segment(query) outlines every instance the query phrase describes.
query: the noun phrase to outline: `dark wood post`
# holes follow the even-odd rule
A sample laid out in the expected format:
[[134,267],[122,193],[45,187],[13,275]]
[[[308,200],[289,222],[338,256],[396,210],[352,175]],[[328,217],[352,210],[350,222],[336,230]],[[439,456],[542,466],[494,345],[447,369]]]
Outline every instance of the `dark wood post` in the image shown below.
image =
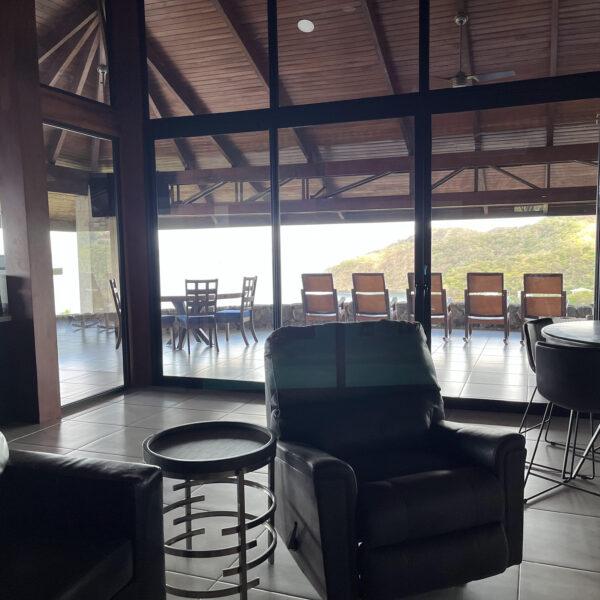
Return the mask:
[[9,305],[11,321],[2,323],[1,343],[4,347],[6,359],[0,367],[1,394],[0,399],[0,413],[3,420],[20,420],[32,422],[42,422],[58,419],[61,413],[59,387],[57,341],[50,239],[50,231],[38,66],[34,0],[3,0],[0,4],[0,19],[3,29],[0,42],[0,195]]
[[143,386],[152,384],[151,339],[151,317],[149,268],[148,217],[150,195],[147,186],[144,156],[144,123],[148,110],[147,82],[144,36],[144,9],[142,0],[107,0],[107,37],[109,60],[109,72],[112,104],[116,111],[119,130],[118,165],[120,177],[121,225],[124,273],[120,274],[126,285],[125,306],[128,337],[130,382],[132,386]]

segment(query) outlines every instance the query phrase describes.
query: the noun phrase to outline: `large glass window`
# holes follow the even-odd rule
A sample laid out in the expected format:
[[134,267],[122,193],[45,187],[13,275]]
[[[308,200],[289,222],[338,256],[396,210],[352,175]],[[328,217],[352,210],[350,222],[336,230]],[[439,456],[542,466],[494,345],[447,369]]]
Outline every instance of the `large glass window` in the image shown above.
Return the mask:
[[269,106],[269,83],[267,13],[267,0],[240,2],[228,0],[197,0],[183,4],[180,0],[145,0],[149,92],[152,118],[180,116],[263,108]]
[[431,88],[460,87],[515,80],[520,80],[600,70],[600,55],[595,47],[600,33],[600,4],[595,0],[534,0],[506,2],[491,2],[487,0],[431,0],[430,47]]
[[[414,198],[412,192],[413,166],[412,118],[307,127],[280,131],[280,189],[282,232],[282,292],[284,325],[300,325],[337,320],[366,320],[370,314],[408,319],[413,312],[407,305],[411,301],[408,274],[414,272]],[[310,153],[304,155],[297,144],[299,138],[309,145]],[[336,290],[337,307],[332,304],[333,296],[326,287]],[[356,278],[357,274],[369,274],[368,278]]]
[[[157,194],[158,206],[161,310],[163,375],[173,376],[250,381],[264,381],[263,342],[273,326],[273,301],[270,216],[269,145],[267,132],[254,132],[225,136],[156,141]],[[224,146],[234,149],[239,161],[233,163]],[[183,169],[186,162],[194,162],[196,169]]]
[[63,405],[124,385],[122,329],[120,309],[119,243],[116,211],[117,205],[114,177],[112,142],[52,127],[44,126],[44,134],[48,156],[56,155],[56,160],[47,164],[49,214],[59,361],[61,400]]
[[448,395],[525,402],[532,394],[536,376],[529,370],[525,348],[521,343],[521,328],[525,319],[542,316],[584,318],[593,313],[598,133],[596,122],[600,101],[588,100],[435,116],[433,131],[433,175],[432,272],[441,273],[455,330],[447,343],[442,340],[441,332],[434,330],[432,350],[438,373]]
[[418,0],[381,0],[355,1],[277,0],[278,18],[280,105],[291,105],[379,96],[418,91]]
[[104,103],[109,103],[109,69],[106,44],[105,9],[103,0],[80,0],[70,3],[66,6],[64,2],[52,2],[48,0],[35,0],[38,43],[38,58],[40,78],[41,83]]

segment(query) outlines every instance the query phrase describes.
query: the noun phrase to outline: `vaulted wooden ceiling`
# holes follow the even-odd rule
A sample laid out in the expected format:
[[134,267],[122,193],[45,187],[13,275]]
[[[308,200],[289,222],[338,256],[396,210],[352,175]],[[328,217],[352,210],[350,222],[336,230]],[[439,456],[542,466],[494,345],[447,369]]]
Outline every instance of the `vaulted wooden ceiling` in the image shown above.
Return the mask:
[[[575,102],[436,116],[433,123],[433,151],[440,156],[433,179],[437,215],[482,216],[514,211],[514,204],[544,205],[546,213],[590,210],[596,173],[594,145],[598,139],[595,117],[600,110],[598,101]],[[300,104],[416,91],[418,75],[418,0],[282,0],[278,1],[280,94],[282,104]],[[145,0],[147,33],[150,116],[154,118],[265,108],[269,102],[266,0]],[[461,10],[470,16],[463,30],[462,70],[467,74],[514,70],[513,80],[600,70],[600,3],[596,0],[431,0],[431,88],[451,86],[447,79],[458,71],[459,29],[453,18]],[[303,128],[280,132],[281,164],[290,166],[290,178],[282,176],[281,201],[301,203],[282,212],[290,222],[308,222],[315,218],[327,220],[410,218],[410,168],[389,161],[413,155],[413,130],[411,118]],[[244,169],[268,165],[268,135],[260,132],[193,139],[165,140],[156,143],[157,168],[171,185],[172,216],[161,220],[180,227],[183,221],[200,225],[268,222],[268,170],[248,174]],[[103,78],[101,66],[107,64],[101,0],[36,0],[41,82],[108,103],[110,72]],[[46,128],[47,160],[58,167],[95,171],[111,169],[112,157],[110,143]],[[519,148],[543,149],[572,145],[568,160],[559,152],[549,155],[533,152],[520,158]],[[540,188],[562,188],[561,196],[544,204]],[[308,34],[300,32],[296,24],[301,17],[313,20],[316,30]],[[320,175],[342,161],[349,164],[330,177]],[[443,157],[454,153],[464,155],[464,166]],[[515,151],[500,162],[488,152]],[[494,197],[486,192],[504,192],[505,203]],[[483,154],[477,165],[470,165],[472,154]],[[441,195],[456,194],[445,205]],[[294,166],[308,165],[303,175]]]

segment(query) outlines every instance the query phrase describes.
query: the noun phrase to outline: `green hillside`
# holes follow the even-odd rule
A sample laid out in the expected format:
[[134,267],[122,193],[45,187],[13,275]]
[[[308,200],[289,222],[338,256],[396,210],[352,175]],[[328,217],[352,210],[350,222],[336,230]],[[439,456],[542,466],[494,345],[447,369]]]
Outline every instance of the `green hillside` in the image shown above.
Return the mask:
[[[434,229],[432,245],[432,271],[442,273],[444,284],[449,296],[456,301],[462,301],[464,293],[467,272],[504,272],[505,284],[512,301],[518,301],[518,293],[522,289],[523,273],[561,272],[564,276],[564,285],[570,304],[591,304],[593,299],[595,236],[595,217],[547,217],[535,224],[521,227],[503,227],[484,232],[463,228]],[[352,288],[351,277],[352,272],[384,272],[389,290],[404,290],[407,286],[407,273],[414,270],[414,238],[412,237],[382,249],[344,261],[328,269],[333,275],[338,290],[348,290]]]

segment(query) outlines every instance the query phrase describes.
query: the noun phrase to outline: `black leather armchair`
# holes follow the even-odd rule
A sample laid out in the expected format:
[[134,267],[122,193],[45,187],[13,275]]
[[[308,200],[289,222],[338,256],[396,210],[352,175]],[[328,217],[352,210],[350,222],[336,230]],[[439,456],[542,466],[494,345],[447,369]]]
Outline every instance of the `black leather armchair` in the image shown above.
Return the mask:
[[79,600],[132,599],[157,600],[165,598],[161,473],[158,468],[144,465],[13,450],[0,480],[0,580],[2,584],[2,598],[8,600]]
[[367,323],[319,325],[301,328],[284,328],[272,333],[265,346],[267,411],[269,423],[278,436],[275,484],[278,504],[276,527],[301,568],[324,599],[389,599],[460,584],[500,573],[522,559],[524,439],[521,435],[446,422],[433,364],[420,324],[384,321]]

